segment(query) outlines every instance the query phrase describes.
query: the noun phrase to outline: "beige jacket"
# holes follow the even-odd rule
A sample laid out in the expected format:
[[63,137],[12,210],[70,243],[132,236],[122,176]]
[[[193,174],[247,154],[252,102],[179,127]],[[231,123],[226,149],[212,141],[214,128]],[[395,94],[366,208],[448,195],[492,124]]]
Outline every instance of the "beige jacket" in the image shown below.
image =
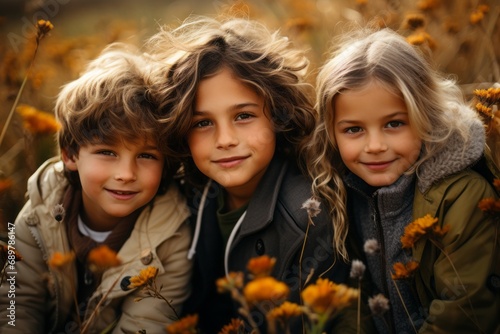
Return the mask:
[[[169,300],[179,315],[183,302],[189,294],[189,283],[191,272],[191,262],[186,258],[191,238],[189,225],[184,223],[190,215],[184,200],[175,187],[171,187],[167,193],[155,199],[154,205],[146,207],[138,218],[133,231],[118,253],[123,265],[108,270],[103,274],[102,282],[93,295],[87,305],[79,305],[80,312],[84,312],[87,320],[103,296],[107,294],[95,319],[92,323],[90,333],[99,333],[106,329],[113,328],[112,333],[134,333],[144,328],[149,333],[163,332],[166,324],[171,323],[174,313],[165,301],[156,298],[148,297],[138,301],[133,300],[144,295],[140,288],[126,291],[119,286],[125,277],[138,275],[141,269],[151,266],[156,266],[159,270],[156,282],[165,298]],[[69,246],[64,222],[57,222],[52,216],[51,212],[54,205],[61,203],[67,184],[63,171],[63,163],[52,158],[42,165],[28,181],[28,200],[15,221],[15,247],[24,259],[16,263],[14,278],[16,285],[14,296],[7,294],[13,286],[4,283],[0,289],[0,333],[68,333],[79,332],[77,323],[72,322],[66,323],[70,311],[74,306],[73,292],[76,287],[76,267],[73,262],[64,271],[48,268],[47,261],[53,253],[67,251]],[[13,300],[15,304],[14,323],[8,316],[12,314],[4,305],[10,305]]]

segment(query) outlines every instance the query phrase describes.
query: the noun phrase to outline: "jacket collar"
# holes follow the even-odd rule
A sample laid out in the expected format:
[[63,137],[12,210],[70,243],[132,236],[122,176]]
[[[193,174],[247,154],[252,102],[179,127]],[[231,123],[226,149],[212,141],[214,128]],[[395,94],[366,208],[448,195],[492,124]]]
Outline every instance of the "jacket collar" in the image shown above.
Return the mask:
[[454,116],[468,123],[469,133],[466,139],[456,130],[450,134],[446,141],[442,143],[440,149],[436,152],[432,158],[424,162],[418,169],[418,188],[422,193],[426,193],[433,184],[435,184],[444,178],[467,168],[480,159],[484,151],[485,139],[485,131],[482,122],[478,119],[469,115],[472,111],[466,107],[461,107],[456,110],[458,114]]
[[288,162],[276,155],[275,155],[267,169],[266,172],[251,199],[247,209],[247,213],[240,230],[241,232],[235,242],[246,235],[251,234],[263,228],[273,220],[275,208],[282,182],[288,168]]

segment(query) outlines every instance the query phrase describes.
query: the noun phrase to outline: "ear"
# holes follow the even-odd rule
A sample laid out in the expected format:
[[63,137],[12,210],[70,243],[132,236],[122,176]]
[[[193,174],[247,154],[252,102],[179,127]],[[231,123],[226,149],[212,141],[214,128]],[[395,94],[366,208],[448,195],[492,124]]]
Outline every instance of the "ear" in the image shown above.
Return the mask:
[[61,152],[62,159],[66,167],[67,168],[71,171],[77,171],[78,169],[78,167],[74,158],[70,158],[65,149],[62,149]]

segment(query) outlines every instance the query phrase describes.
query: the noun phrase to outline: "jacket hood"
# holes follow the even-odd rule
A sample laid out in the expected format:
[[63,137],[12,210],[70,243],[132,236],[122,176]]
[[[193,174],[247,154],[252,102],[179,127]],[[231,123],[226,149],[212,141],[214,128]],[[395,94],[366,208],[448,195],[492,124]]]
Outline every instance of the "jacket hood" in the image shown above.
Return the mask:
[[485,144],[485,130],[482,122],[476,117],[471,117],[472,110],[467,107],[464,106],[457,108],[455,117],[460,121],[465,122],[469,131],[468,138],[464,138],[457,130],[452,132],[445,145],[432,157],[421,165],[418,170],[418,180],[417,185],[420,191],[424,194],[434,184],[445,177],[456,173],[469,167],[481,157],[483,153]]

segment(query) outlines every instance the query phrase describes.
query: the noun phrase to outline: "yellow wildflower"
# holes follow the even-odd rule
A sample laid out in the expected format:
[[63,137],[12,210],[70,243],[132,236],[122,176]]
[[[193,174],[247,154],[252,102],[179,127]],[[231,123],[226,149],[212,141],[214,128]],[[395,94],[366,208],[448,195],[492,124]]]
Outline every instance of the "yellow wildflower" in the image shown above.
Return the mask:
[[260,277],[269,276],[273,269],[276,262],[276,258],[271,258],[267,255],[263,255],[263,256],[252,258],[248,261],[247,268],[252,275],[256,278]]
[[243,293],[246,299],[250,304],[254,304],[259,302],[264,301],[270,300],[277,304],[288,296],[289,292],[289,288],[285,283],[278,281],[272,277],[269,276],[265,277],[261,277],[249,282],[244,288]]
[[290,301],[285,301],[284,303],[268,312],[268,317],[276,319],[279,319],[286,322],[287,321],[292,317],[296,317],[302,314],[303,312],[301,307],[297,304],[289,302]]
[[359,291],[348,287],[342,284],[336,284],[326,279],[318,279],[316,284],[312,284],[305,288],[301,294],[303,300],[305,304],[316,313],[321,314],[329,314],[345,307],[358,298]]
[[244,327],[244,323],[241,319],[233,318],[230,323],[224,326],[219,333],[220,334],[237,334],[241,332],[240,329],[242,329]]
[[406,37],[407,42],[410,44],[417,46],[423,45],[427,45],[432,51],[436,48],[436,44],[435,40],[426,32],[424,31],[420,31],[412,34]]
[[112,267],[115,267],[121,264],[121,260],[117,256],[116,252],[105,245],[101,245],[91,250],[88,255],[87,260],[90,269],[95,272],[98,271],[103,271],[108,269]]
[[217,291],[220,293],[231,291],[233,288],[239,289],[243,287],[243,273],[241,272],[230,272],[228,276],[230,277],[225,277],[217,279],[216,281]]
[[417,7],[421,10],[425,11],[433,9],[437,7],[440,3],[440,1],[438,0],[422,0],[418,2]]
[[168,334],[188,334],[193,333],[193,334],[197,333],[197,329],[196,329],[198,321],[198,315],[194,314],[195,315],[189,315],[171,324],[166,326],[166,330]]
[[393,265],[394,273],[393,272],[392,277],[394,280],[398,280],[410,278],[413,274],[418,268],[419,267],[419,263],[415,261],[409,261],[409,262],[405,264],[400,262],[398,262]]
[[410,248],[414,246],[415,242],[426,236],[431,237],[443,237],[448,231],[451,226],[447,225],[442,228],[437,225],[438,219],[428,215],[425,216],[417,219],[413,222],[406,226],[404,234],[401,238],[402,248]]
[[31,106],[20,104],[16,109],[18,113],[22,116],[23,120],[23,124],[25,128],[29,131],[34,134],[49,134],[57,132],[60,128],[60,124],[58,123],[53,115],[39,110]]
[[131,277],[130,279],[130,283],[128,287],[130,289],[138,287],[141,287],[150,284],[156,277],[158,273],[158,268],[157,268],[153,266],[147,266],[149,267],[145,268],[140,271],[139,275]]
[[54,28],[53,24],[49,21],[48,21],[42,19],[37,21],[37,36],[36,38],[38,42]]
[[74,252],[64,253],[59,252],[55,252],[51,257],[48,262],[48,265],[52,268],[60,268],[66,265],[74,260],[75,256]]

